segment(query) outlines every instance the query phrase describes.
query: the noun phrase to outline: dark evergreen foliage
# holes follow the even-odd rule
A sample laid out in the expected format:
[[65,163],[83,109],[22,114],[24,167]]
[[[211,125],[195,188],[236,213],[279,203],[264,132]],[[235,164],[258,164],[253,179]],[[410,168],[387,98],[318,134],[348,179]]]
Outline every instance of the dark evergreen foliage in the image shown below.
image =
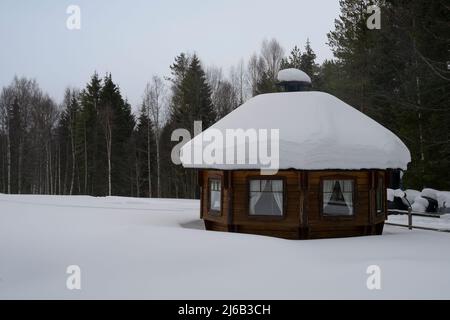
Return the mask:
[[[172,149],[179,141],[172,141],[173,130],[184,128],[194,135],[194,121],[201,121],[204,130],[238,106],[238,96],[243,97],[243,75],[231,81],[220,79],[218,87],[214,86],[214,106],[204,70],[198,56],[180,53],[171,66],[169,111],[162,125],[155,125],[144,103],[135,120],[130,105],[123,97],[120,89],[109,73],[102,79],[95,72],[83,90],[67,89],[60,108],[42,91],[34,80],[16,78],[0,92],[0,192],[7,193],[84,194],[97,196],[114,195],[147,197],[159,194],[164,197],[193,198],[199,195],[195,170],[187,170],[172,162]],[[404,180],[404,187],[419,189],[426,187],[450,190],[450,54],[450,41],[448,30],[449,7],[446,0],[425,1],[340,0],[341,13],[327,39],[335,57],[318,65],[311,43],[307,40],[304,49],[295,46],[287,57],[281,60],[283,50],[274,38],[259,55],[253,55],[248,64],[249,95],[253,95],[278,91],[274,74],[278,68],[299,68],[312,77],[312,89],[331,93],[368,115],[397,134],[409,147],[413,158]],[[377,4],[381,9],[381,29],[370,30],[366,24],[368,16],[367,6]],[[157,141],[160,148],[160,190],[157,184]]]

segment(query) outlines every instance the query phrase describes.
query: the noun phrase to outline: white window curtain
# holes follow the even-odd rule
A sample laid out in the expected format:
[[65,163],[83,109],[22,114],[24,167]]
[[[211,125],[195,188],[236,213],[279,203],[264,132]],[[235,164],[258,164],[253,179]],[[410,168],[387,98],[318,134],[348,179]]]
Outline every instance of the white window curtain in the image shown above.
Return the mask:
[[343,180],[339,182],[341,183],[341,189],[343,192],[344,199],[346,203],[346,204],[350,210],[350,214],[353,214],[353,182],[349,180]]
[[210,209],[214,211],[220,211],[221,209],[221,181],[219,180],[211,180],[210,183]]
[[274,198],[279,209],[282,214],[283,210],[283,181],[279,180],[275,180],[273,181],[272,182],[272,190]]
[[324,180],[323,183],[323,190],[324,204],[328,204],[331,199],[333,193],[334,185],[336,181],[334,180]]
[[341,215],[354,215],[353,204],[353,196],[354,188],[352,180],[323,180],[323,209],[325,214],[338,216]]
[[263,215],[270,216],[272,215],[279,216],[283,214],[283,180],[258,180],[250,180],[250,187],[249,212],[250,215]]
[[212,191],[211,194],[211,209],[215,210],[220,211],[221,207],[220,199],[221,197],[220,191]]
[[267,181],[265,180],[252,180],[254,181],[250,181],[250,214],[254,215],[256,214],[255,207],[257,203],[263,195],[262,191],[265,189]]

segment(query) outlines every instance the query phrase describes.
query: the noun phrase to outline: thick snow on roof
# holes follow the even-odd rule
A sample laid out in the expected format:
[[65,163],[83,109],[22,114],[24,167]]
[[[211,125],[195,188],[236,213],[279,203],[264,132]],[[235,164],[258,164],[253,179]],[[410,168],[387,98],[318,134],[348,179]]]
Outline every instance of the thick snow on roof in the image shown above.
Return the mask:
[[[372,119],[330,94],[319,92],[311,91],[307,92],[298,92],[265,94],[254,97],[184,145],[182,149],[181,161],[185,167],[197,168],[234,169],[261,169],[261,165],[243,164],[221,164],[189,163],[190,155],[203,149],[212,143],[205,141],[204,136],[219,131],[225,136],[226,129],[279,129],[279,169],[299,169],[310,170],[333,169],[406,169],[411,159],[409,150],[396,135]],[[245,142],[249,149],[259,142],[254,140]],[[228,152],[224,146],[223,153]]]
[[278,81],[283,82],[290,82],[295,81],[306,82],[311,83],[311,78],[304,72],[298,69],[292,68],[288,68],[290,69],[286,69],[279,71],[278,76]]

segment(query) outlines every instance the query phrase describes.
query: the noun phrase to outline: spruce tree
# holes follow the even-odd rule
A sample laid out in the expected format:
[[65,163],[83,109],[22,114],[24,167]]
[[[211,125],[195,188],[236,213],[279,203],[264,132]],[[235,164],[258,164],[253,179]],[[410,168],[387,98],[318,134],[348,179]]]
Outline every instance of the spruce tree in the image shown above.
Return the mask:
[[[193,137],[194,131],[194,121],[201,121],[203,129],[207,128],[215,122],[216,116],[211,98],[211,90],[206,80],[206,76],[199,59],[195,54],[190,60],[187,70],[185,65],[186,59],[184,55],[180,55],[176,60],[175,64],[172,66],[173,80],[173,91],[171,107],[171,115],[167,127],[172,129],[179,128],[187,129]],[[174,174],[183,187],[183,191],[177,189],[176,193],[185,197],[198,197],[198,191],[196,179],[196,174],[191,170],[187,171],[178,167],[174,169]],[[174,146],[173,142],[169,145]],[[179,57],[184,57],[182,60]]]
[[174,110],[173,117],[174,122],[189,130],[193,135],[193,129],[194,121],[202,121],[203,127],[204,129],[210,126],[215,121],[216,117],[211,98],[211,90],[206,80],[205,73],[201,66],[200,61],[196,55],[194,55],[191,60],[189,67],[179,86],[179,92],[174,97],[176,105]]
[[101,185],[104,194],[112,194],[129,195],[132,191],[132,177],[129,167],[129,163],[133,163],[130,150],[130,142],[135,124],[134,118],[131,112],[131,107],[127,102],[123,100],[119,87],[113,82],[111,74],[105,76],[100,94],[98,114],[98,120],[100,129],[102,134],[101,143],[99,147],[99,154],[102,161],[102,167],[98,172],[99,185]]
[[104,164],[99,165],[98,160],[99,145],[101,136],[99,128],[98,117],[98,108],[102,84],[98,74],[94,73],[86,87],[82,92],[80,99],[81,109],[79,118],[77,119],[76,142],[77,157],[79,165],[80,187],[82,194],[97,195],[104,195],[97,187],[97,181],[96,171],[101,168],[104,168]]
[[307,74],[313,79],[315,76],[318,70],[317,69],[318,67],[315,61],[316,59],[316,55],[313,50],[310,43],[309,39],[308,38],[305,47],[305,51],[302,53],[300,61],[300,67],[299,69],[303,71]]
[[261,78],[257,83],[256,90],[256,94],[274,93],[279,91],[279,88],[278,88],[276,83],[272,78],[270,74],[266,72],[263,72]]
[[81,191],[76,189],[77,181],[77,163],[76,152],[77,120],[80,115],[79,96],[77,90],[66,89],[63,105],[63,108],[58,125],[57,131],[60,154],[60,163],[65,164],[61,166],[62,185],[60,191],[61,194],[66,194],[71,195]]
[[342,0],[341,5],[341,15],[329,37],[330,44],[337,60],[340,84],[333,86],[339,97],[366,113],[398,135],[406,143],[412,154],[412,161],[405,176],[405,186],[418,189],[428,186],[445,189],[449,187],[449,170],[443,169],[448,166],[450,142],[448,144],[449,126],[441,125],[449,120],[449,95],[443,92],[449,92],[450,81],[446,64],[448,60],[448,32],[446,32],[445,1],[438,0],[431,2],[423,0],[403,1],[375,1],[381,7],[382,17],[382,29],[369,30],[366,25],[367,18],[366,7],[373,2],[362,0]]
[[[150,166],[151,170],[150,175],[153,176],[156,174],[156,152],[150,152],[150,159],[148,158],[149,155],[148,150],[148,138],[150,135],[150,150],[155,150],[156,146],[155,136],[153,128],[153,125],[145,107],[143,105],[139,113],[135,134],[136,152],[135,150],[136,160],[137,187],[139,196],[148,197],[150,193],[148,179],[149,176],[148,171],[148,161],[150,160]],[[152,178],[152,189],[156,188],[155,180]]]
[[302,54],[300,50],[297,45],[291,50],[290,56],[286,58],[283,59],[281,65],[281,69],[286,69],[290,68],[301,69],[302,67]]

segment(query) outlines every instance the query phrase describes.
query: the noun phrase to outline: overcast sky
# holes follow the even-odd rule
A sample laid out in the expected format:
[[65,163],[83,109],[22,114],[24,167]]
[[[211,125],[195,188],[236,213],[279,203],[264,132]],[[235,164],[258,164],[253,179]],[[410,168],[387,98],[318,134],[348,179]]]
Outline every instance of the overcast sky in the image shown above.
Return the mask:
[[[295,44],[303,47],[308,36],[320,62],[333,56],[327,45],[326,33],[332,29],[339,12],[338,0],[208,0],[131,0],[125,1],[97,0],[76,1],[52,0],[0,0],[0,87],[7,86],[15,75],[35,78],[43,89],[60,103],[66,86],[82,88],[95,70],[102,76],[111,71],[114,81],[120,85],[122,92],[134,107],[139,104],[146,83],[154,73],[163,76],[169,75],[169,66],[180,52],[197,52],[205,66],[214,65],[222,67],[225,73],[242,58],[246,60],[253,52],[258,51],[263,38],[277,38],[288,53]],[[69,30],[66,26],[67,15],[66,10],[69,5],[78,5],[81,10],[81,30]]]

